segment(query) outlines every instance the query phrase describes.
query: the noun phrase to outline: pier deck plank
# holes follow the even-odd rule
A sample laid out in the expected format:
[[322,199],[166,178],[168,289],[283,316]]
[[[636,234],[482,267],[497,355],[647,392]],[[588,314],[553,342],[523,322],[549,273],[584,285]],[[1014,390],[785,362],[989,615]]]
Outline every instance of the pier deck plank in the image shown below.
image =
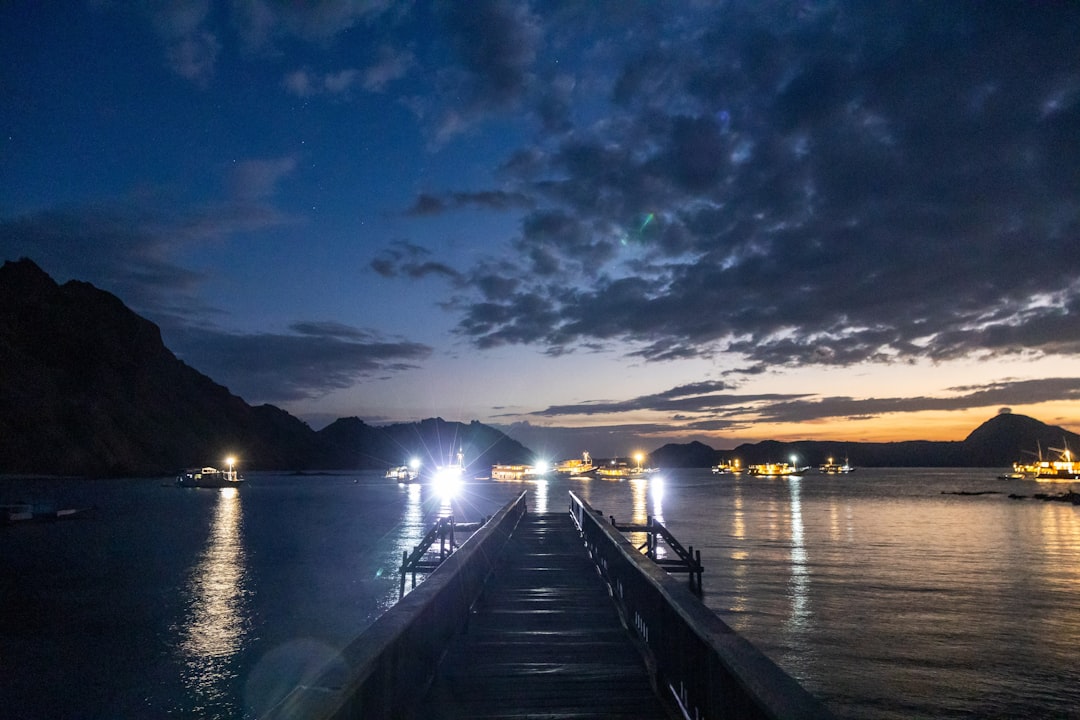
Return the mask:
[[497,718],[563,720],[586,718],[670,718],[652,689],[644,662],[621,623],[603,580],[599,577],[568,514],[525,515],[470,616],[467,627],[452,640],[433,683],[422,704],[419,716],[436,720]]

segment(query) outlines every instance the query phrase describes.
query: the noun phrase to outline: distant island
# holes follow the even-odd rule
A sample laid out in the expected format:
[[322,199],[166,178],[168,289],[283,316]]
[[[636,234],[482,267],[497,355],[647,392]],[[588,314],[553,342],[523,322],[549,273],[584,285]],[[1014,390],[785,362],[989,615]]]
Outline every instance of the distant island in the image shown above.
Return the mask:
[[[229,453],[241,454],[245,470],[291,471],[380,469],[404,463],[415,455],[428,464],[445,462],[460,449],[471,469],[485,473],[494,463],[529,463],[535,459],[530,450],[498,430],[478,422],[462,423],[436,419],[374,427],[357,418],[341,418],[318,432],[275,405],[252,406],[178,359],[163,343],[158,326],[130,310],[115,296],[78,280],[59,285],[31,260],[23,259],[0,266],[0,434],[0,473],[93,476],[153,476],[217,461]],[[848,458],[854,465],[908,467],[948,466],[1005,467],[1040,446],[1080,448],[1080,436],[1022,415],[1001,414],[980,425],[964,441],[872,443],[800,441],[745,444],[731,450],[717,450],[700,443],[668,444],[650,453],[649,464],[664,467],[706,467],[737,458],[744,464],[784,461],[795,455],[806,464],[820,464],[829,457]]]
[[699,442],[684,444],[667,444],[650,454],[650,464],[666,467],[704,467],[738,460],[744,465],[787,461],[793,456],[798,457],[798,464],[817,466],[832,458],[837,461],[849,460],[854,466],[871,467],[1008,467],[1020,460],[1032,460],[1040,447],[1044,453],[1050,453],[1050,448],[1068,447],[1074,450],[1080,449],[1080,435],[1021,414],[1001,413],[984,422],[961,441],[911,441],[874,443],[827,441],[763,442],[741,445],[731,450],[715,450]]

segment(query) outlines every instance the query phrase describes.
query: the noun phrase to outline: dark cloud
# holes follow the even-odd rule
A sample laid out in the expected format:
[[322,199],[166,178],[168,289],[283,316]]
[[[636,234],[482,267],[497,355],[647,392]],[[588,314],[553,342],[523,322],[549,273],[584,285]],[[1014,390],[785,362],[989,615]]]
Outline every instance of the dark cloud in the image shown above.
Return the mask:
[[335,323],[302,322],[291,326],[292,333],[284,334],[266,333],[240,334],[188,327],[170,332],[170,348],[180,357],[251,403],[282,402],[322,396],[334,390],[351,387],[367,379],[374,379],[386,372],[396,373],[414,368],[433,352],[429,346],[408,341],[382,339],[375,333]]
[[[1080,349],[1080,173],[1080,51],[1075,41],[1080,5],[898,4],[885,8],[858,3],[806,4],[806,10],[750,3],[729,4],[646,31],[635,16],[620,16],[636,43],[598,48],[596,75],[582,69],[576,85],[607,88],[603,114],[567,112],[568,85],[557,108],[560,131],[508,153],[502,174],[536,202],[509,245],[519,262],[515,292],[492,294],[484,267],[506,273],[493,261],[468,275],[478,296],[453,304],[462,312],[459,331],[480,347],[527,343],[557,354],[588,343],[621,343],[645,359],[669,359],[729,352],[744,356],[748,372],[771,366],[831,365],[1030,352],[1073,355]],[[496,40],[468,56],[468,67],[507,66],[514,71],[490,76],[489,87],[507,96],[530,91],[524,72],[533,51],[503,55]],[[571,33],[567,8],[540,18]],[[476,7],[455,26],[465,38],[483,12]],[[428,199],[428,213],[452,207],[449,196]],[[593,27],[592,10],[579,8],[583,28]],[[539,101],[538,127],[551,125]]]
[[[705,433],[742,429],[761,421],[789,423],[872,418],[886,414],[931,411],[958,411],[1007,405],[1021,405],[1080,400],[1080,378],[1063,377],[1034,380],[1006,380],[989,384],[950,388],[946,396],[856,398],[835,396],[819,397],[807,394],[742,394],[727,391],[734,388],[722,382],[707,382],[677,387],[663,392],[641,396],[622,401],[587,401],[576,404],[553,406],[531,414],[538,417],[564,417],[620,414],[647,411],[666,414],[667,424],[658,424],[653,431],[637,425],[611,427],[627,427],[642,435],[696,432]],[[999,408],[997,412],[1009,412],[1009,407]]]
[[541,32],[538,19],[530,13],[527,4],[505,0],[479,0],[475,2],[441,4],[441,12],[446,31],[446,37],[466,73],[463,83],[465,93],[475,104],[505,106],[520,98],[528,85],[530,68],[535,59]]
[[426,193],[418,195],[414,204],[405,214],[412,216],[431,216],[454,210],[470,207],[499,211],[532,207],[534,200],[521,192],[485,191],[469,193],[461,192],[438,196]]
[[865,418],[890,413],[903,413],[925,411],[955,411],[996,406],[1004,403],[1016,405],[1080,399],[1080,378],[1049,378],[1040,380],[1006,381],[986,385],[952,388],[956,394],[943,397],[894,397],[857,399],[841,397],[833,397],[808,400],[796,400],[774,403],[757,409],[757,417],[762,420],[784,422],[860,417]]
[[400,276],[416,279],[431,275],[441,276],[455,281],[461,277],[459,272],[446,264],[430,260],[432,253],[426,248],[404,241],[397,241],[390,247],[384,249],[370,264],[373,270],[381,276],[389,278]]

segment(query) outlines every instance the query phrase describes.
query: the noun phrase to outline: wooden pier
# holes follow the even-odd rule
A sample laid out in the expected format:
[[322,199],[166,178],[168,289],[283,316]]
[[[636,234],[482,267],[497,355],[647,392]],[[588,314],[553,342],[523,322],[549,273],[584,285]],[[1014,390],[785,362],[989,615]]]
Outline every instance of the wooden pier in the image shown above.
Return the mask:
[[[343,720],[347,718],[544,718],[564,720],[575,718],[732,718],[826,720],[833,715],[794,680],[711,613],[689,589],[635,547],[600,513],[572,494],[566,513],[528,515],[525,492],[481,527],[420,584],[342,651],[342,657],[309,683],[294,688],[265,717],[269,720]],[[700,562],[687,550],[692,562],[700,585]]]
[[468,619],[467,627],[452,640],[417,716],[437,720],[540,717],[549,718],[670,718],[654,691],[641,653],[623,626],[605,585],[584,549],[579,532],[568,514],[529,515],[523,518]]

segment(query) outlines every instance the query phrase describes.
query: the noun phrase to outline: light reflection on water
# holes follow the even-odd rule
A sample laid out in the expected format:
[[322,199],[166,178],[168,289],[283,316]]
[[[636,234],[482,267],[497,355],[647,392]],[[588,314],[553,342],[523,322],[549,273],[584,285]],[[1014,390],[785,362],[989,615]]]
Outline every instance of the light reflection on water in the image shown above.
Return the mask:
[[545,514],[549,512],[549,498],[548,494],[549,484],[547,479],[541,479],[536,481],[535,486],[532,491],[532,499],[534,507],[531,511],[540,514]]
[[193,711],[209,715],[211,708],[230,707],[229,684],[238,675],[233,660],[243,645],[250,623],[246,606],[247,562],[243,539],[243,519],[240,495],[235,487],[219,489],[214,515],[205,549],[191,574],[186,587],[187,606],[185,624],[181,627],[179,648],[184,662],[183,680],[196,704]]
[[793,635],[800,635],[806,628],[810,613],[808,608],[810,579],[802,513],[801,492],[802,479],[796,476],[789,478],[788,483],[790,493],[791,533],[791,597],[792,603],[790,616],[787,625],[788,631]]

